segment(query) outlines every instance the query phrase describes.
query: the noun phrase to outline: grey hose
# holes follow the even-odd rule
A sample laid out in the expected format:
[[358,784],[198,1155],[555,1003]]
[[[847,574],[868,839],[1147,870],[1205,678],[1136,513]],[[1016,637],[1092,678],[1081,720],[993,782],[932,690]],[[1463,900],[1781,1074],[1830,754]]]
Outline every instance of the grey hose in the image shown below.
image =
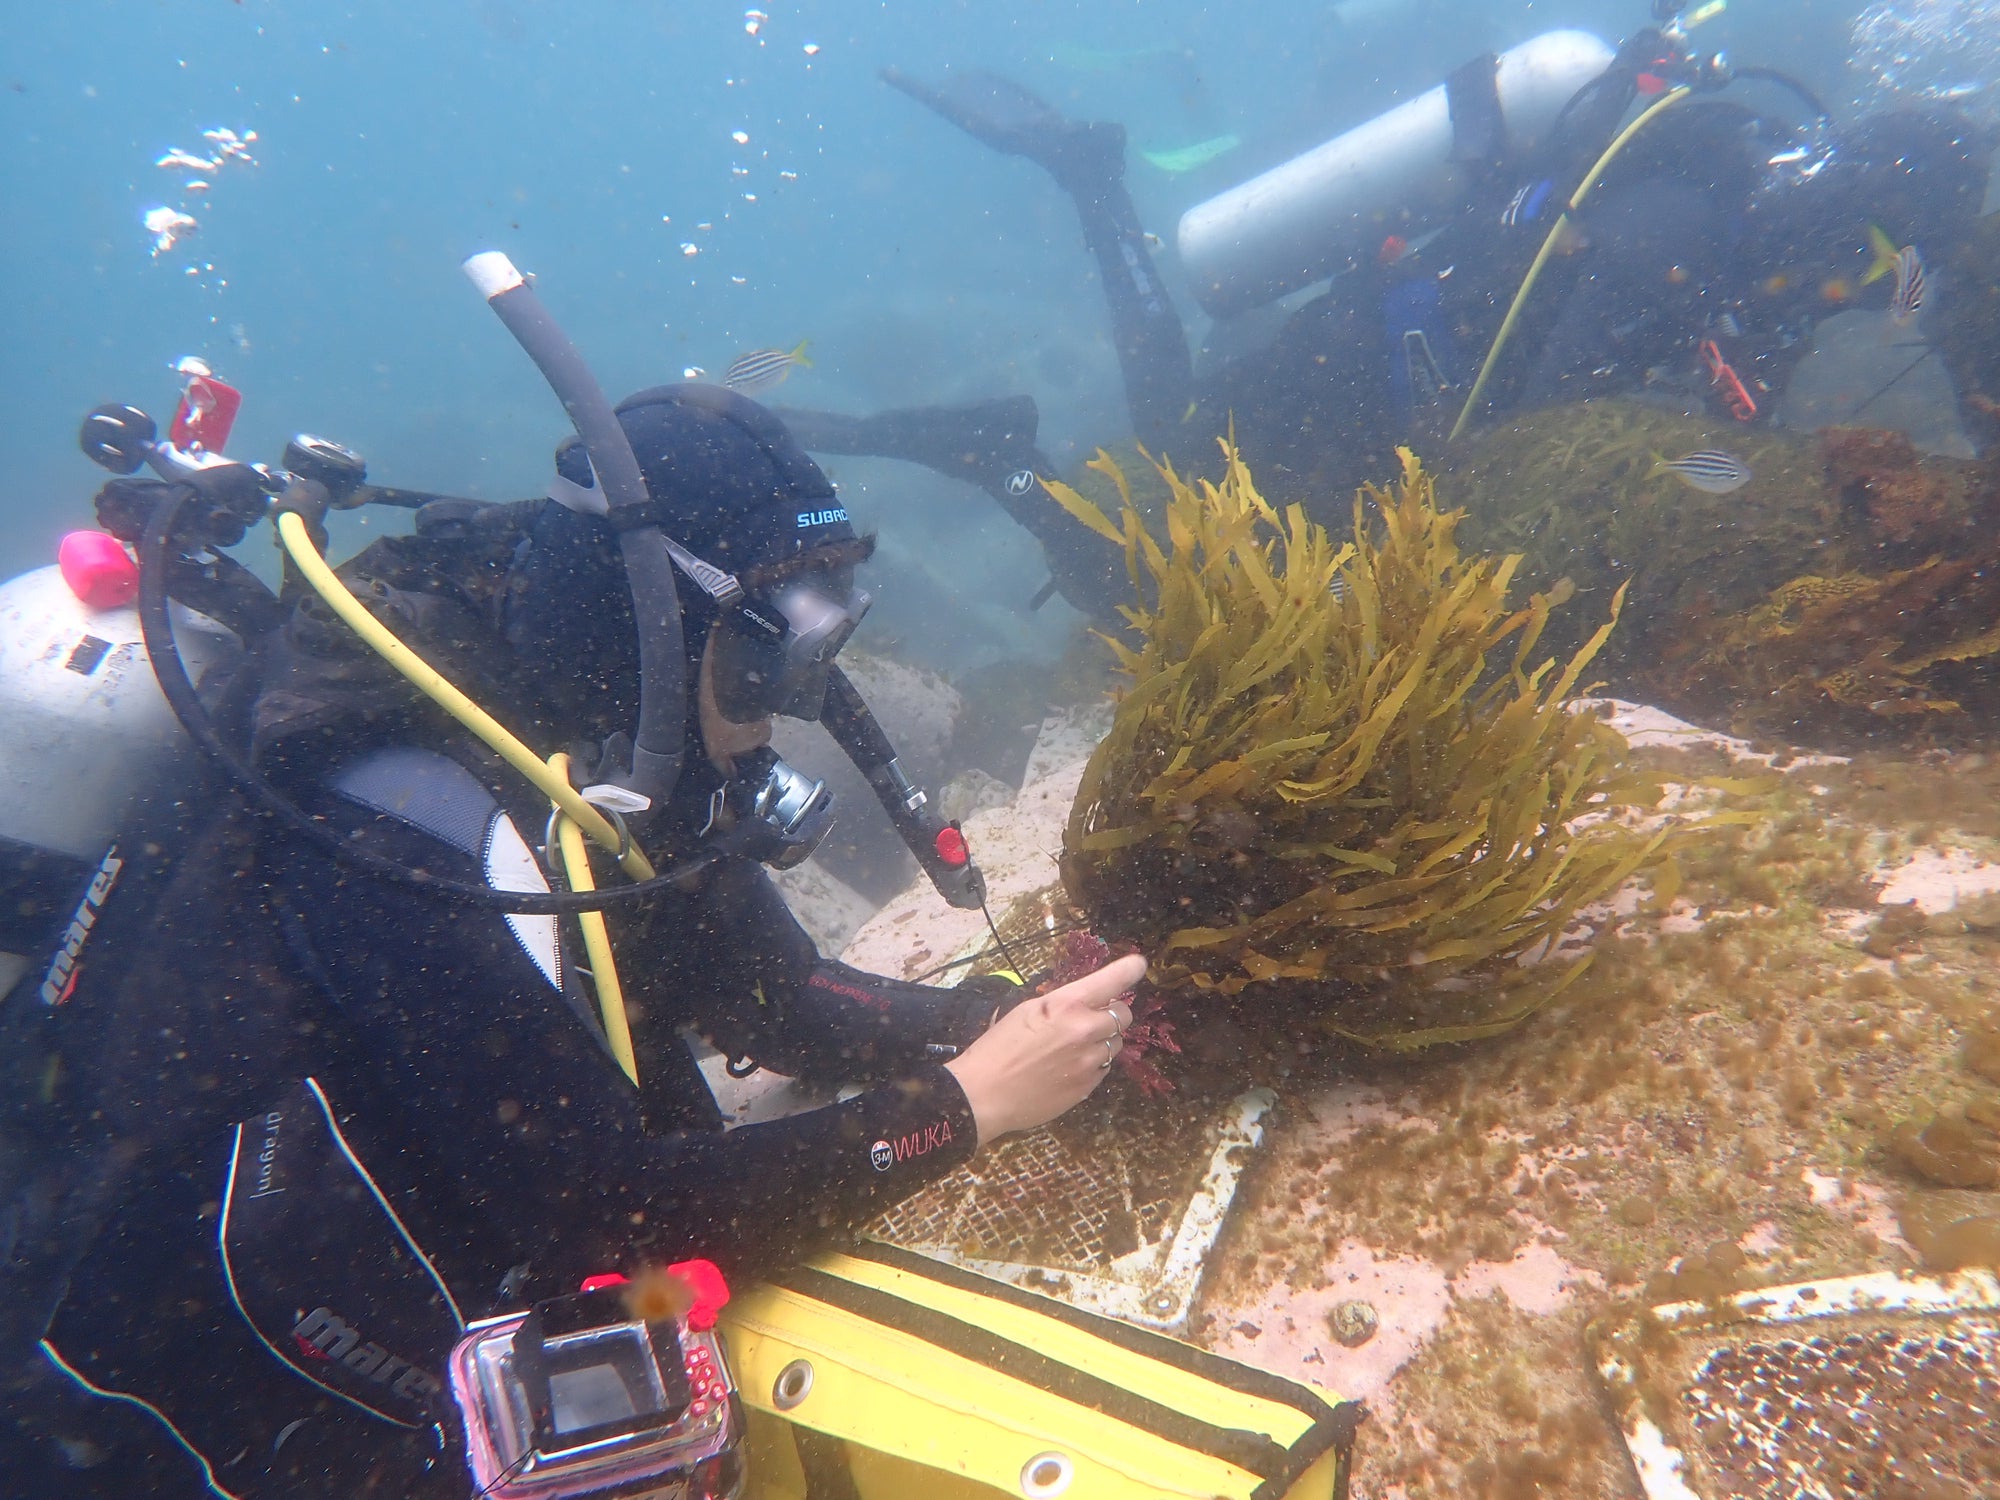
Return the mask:
[[617,780],[661,809],[672,794],[684,763],[688,683],[685,642],[673,566],[663,534],[651,520],[650,497],[631,445],[592,371],[520,272],[500,252],[484,252],[465,261],[465,272],[547,379],[576,429],[607,501],[620,544],[638,632],[641,702],[629,773]]

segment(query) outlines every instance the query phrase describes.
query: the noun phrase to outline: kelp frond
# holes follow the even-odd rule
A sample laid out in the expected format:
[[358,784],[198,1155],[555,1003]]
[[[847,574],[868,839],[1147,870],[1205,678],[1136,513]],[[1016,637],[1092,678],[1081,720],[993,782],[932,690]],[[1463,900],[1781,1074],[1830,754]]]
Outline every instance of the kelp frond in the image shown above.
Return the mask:
[[[1295,504],[1280,512],[1262,498],[1238,453],[1226,443],[1223,480],[1189,483],[1163,463],[1165,547],[1126,498],[1115,521],[1068,486],[1051,484],[1056,500],[1081,522],[1122,546],[1138,604],[1125,609],[1134,640],[1107,639],[1130,683],[1084,775],[1065,834],[1064,883],[1099,932],[1145,945],[1158,983],[1305,1005],[1331,1029],[1375,1044],[1409,1047],[1490,1034],[1518,1022],[1581,967],[1523,960],[1554,948],[1580,906],[1605,897],[1658,854],[1667,833],[1635,834],[1607,812],[1656,796],[1655,782],[1623,770],[1624,741],[1600,721],[1567,707],[1623,605],[1568,661],[1535,660],[1536,645],[1567,584],[1508,607],[1517,558],[1461,557],[1454,537],[1461,513],[1439,511],[1431,478],[1407,449],[1398,481],[1356,494],[1351,536],[1337,541]],[[1121,472],[1099,455],[1120,496],[1130,495]]]

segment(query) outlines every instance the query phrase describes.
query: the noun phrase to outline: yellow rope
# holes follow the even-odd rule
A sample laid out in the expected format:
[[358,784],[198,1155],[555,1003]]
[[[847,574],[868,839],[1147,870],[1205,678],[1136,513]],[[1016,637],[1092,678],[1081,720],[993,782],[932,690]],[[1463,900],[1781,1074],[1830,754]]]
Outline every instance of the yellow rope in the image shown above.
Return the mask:
[[649,860],[559,774],[377,620],[334,573],[314,547],[302,517],[286,511],[277,517],[277,531],[287,552],[306,580],[335,613],[393,668],[465,726],[547,795],[581,830],[606,849],[617,853],[622,868],[637,881],[652,878],[655,872]]
[[1552,253],[1573,212],[1577,211],[1604,171],[1634,135],[1660,113],[1684,100],[1693,91],[1685,85],[1674,88],[1647,108],[1619,133],[1586,175],[1552,225],[1517,292],[1447,440],[1455,441],[1464,431],[1535,282]]
[[[578,918],[606,1036],[616,1062],[635,1086],[639,1082],[627,1011],[604,917],[598,910],[580,913]],[[585,893],[596,890],[587,850],[580,830],[566,814],[558,811],[555,821],[558,842],[570,890]],[[568,756],[559,752],[548,759],[549,770],[568,786]]]

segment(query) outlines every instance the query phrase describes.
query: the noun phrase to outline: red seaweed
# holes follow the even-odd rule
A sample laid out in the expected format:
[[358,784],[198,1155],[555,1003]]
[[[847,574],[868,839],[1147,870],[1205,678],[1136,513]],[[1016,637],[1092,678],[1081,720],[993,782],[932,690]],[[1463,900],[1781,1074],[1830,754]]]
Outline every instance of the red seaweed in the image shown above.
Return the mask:
[[[1131,989],[1116,997],[1131,1006],[1135,1019],[1125,1033],[1123,1047],[1116,1060],[1145,1096],[1161,1097],[1173,1092],[1173,1085],[1146,1054],[1157,1051],[1181,1054],[1182,1048],[1174,1036],[1174,1022],[1158,1014],[1166,1007],[1156,995],[1139,999]],[[1079,929],[1060,934],[1055,940],[1052,973],[1039,992],[1045,993],[1093,973],[1119,955],[1096,935]]]

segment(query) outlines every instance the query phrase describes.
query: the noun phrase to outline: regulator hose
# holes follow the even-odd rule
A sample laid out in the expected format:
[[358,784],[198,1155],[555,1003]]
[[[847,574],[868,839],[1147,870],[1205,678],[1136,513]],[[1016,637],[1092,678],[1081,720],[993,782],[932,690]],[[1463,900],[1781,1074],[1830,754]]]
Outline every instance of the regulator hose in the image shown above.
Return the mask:
[[599,892],[508,892],[440,877],[366,850],[305,812],[226,742],[189,677],[173,634],[168,586],[175,522],[200,493],[193,485],[176,485],[155,506],[140,541],[138,609],[143,640],[161,692],[195,746],[224,772],[254,805],[348,868],[460,906],[519,915],[572,916],[644,900],[678,887],[722,858],[727,851],[715,850],[672,867],[651,879]]
[[1536,281],[1570,222],[1569,216],[1579,209],[1601,176],[1628,143],[1656,117],[1689,97],[1694,90],[1683,84],[1666,93],[1625,126],[1596,161],[1556,217],[1514,297],[1446,441],[1456,441],[1465,430]]
[[1815,92],[1799,79],[1779,69],[1762,65],[1746,65],[1732,68],[1733,78],[1739,80],[1761,80],[1773,83],[1791,92],[1807,106],[1820,121],[1831,121],[1831,112]]
[[324,603],[391,667],[547,795],[554,804],[604,848],[612,851],[631,877],[644,880],[656,873],[642,851],[571,786],[567,777],[545,762],[374,617],[317,552],[304,519],[281,503],[275,519],[281,542],[294,567]]

